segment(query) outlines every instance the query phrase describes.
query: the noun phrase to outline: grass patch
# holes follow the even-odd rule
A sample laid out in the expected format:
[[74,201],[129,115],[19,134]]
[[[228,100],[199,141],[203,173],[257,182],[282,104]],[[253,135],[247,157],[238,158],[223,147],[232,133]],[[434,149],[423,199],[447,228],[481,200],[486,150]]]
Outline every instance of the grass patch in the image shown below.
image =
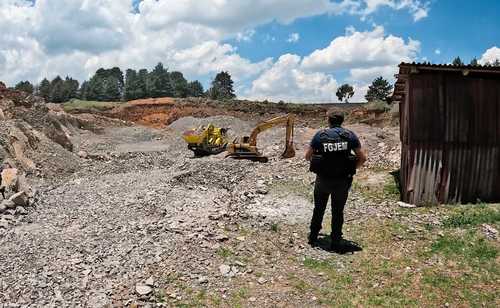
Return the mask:
[[221,247],[217,249],[216,254],[226,260],[234,256],[234,252],[230,249],[225,247]]
[[494,246],[490,244],[483,238],[478,238],[469,232],[466,236],[460,236],[447,234],[440,238],[431,245],[431,251],[434,253],[440,253],[448,257],[459,257],[464,258],[464,260],[470,263],[476,261],[482,262],[492,260],[496,258],[498,254],[498,249]]
[[437,273],[431,272],[433,273],[425,273],[423,277],[423,282],[430,285],[435,288],[439,288],[443,290],[450,290],[453,286],[453,278],[450,277],[442,273]]
[[396,182],[395,182],[393,178],[389,179],[384,185],[383,190],[385,196],[391,199],[400,199],[400,194],[399,189]]
[[484,223],[490,224],[494,224],[500,222],[500,211],[498,207],[494,208],[483,206],[485,205],[479,206],[470,205],[468,208],[462,210],[458,213],[453,214],[447,218],[443,222],[443,226],[449,228],[455,228],[462,227],[475,226],[480,225]]
[[329,270],[334,269],[333,265],[329,262],[325,260],[317,260],[312,258],[306,257],[303,262],[303,265],[308,268],[310,269],[321,270]]
[[72,99],[72,100],[68,102],[63,104],[63,107],[64,111],[69,112],[74,112],[88,110],[92,110],[92,109],[100,111],[106,111],[112,109],[122,103],[118,102],[108,102],[92,101],[88,101],[76,99]]
[[379,174],[384,173],[385,174],[375,181],[373,180],[365,180],[357,178],[353,182],[352,186],[352,190],[361,193],[365,199],[381,200],[400,201],[400,193],[396,182],[393,176],[390,176],[387,171],[380,171]]
[[[435,307],[448,303],[452,306],[494,306],[496,295],[494,290],[498,277],[497,263],[498,251],[496,245],[481,237],[477,230],[470,229],[463,234],[454,234],[451,230],[441,237],[437,237],[437,232],[441,232],[440,227],[428,228],[425,236],[407,235],[409,226],[405,222],[386,221],[382,222],[376,219],[370,219],[360,225],[351,226],[350,235],[360,242],[364,250],[351,258],[349,268],[337,267],[337,259],[323,260],[307,258],[302,261],[304,267],[317,273],[324,272],[323,280],[315,282],[314,287],[309,287],[303,282],[295,281],[293,287],[297,290],[314,294],[322,305],[340,307],[344,306],[385,307]],[[404,235],[404,239],[395,239],[396,235]],[[453,208],[443,208],[443,211],[453,211]],[[412,251],[409,255],[402,251]]]
[[279,227],[278,223],[272,223],[270,229],[272,230],[270,231],[277,232],[279,231]]

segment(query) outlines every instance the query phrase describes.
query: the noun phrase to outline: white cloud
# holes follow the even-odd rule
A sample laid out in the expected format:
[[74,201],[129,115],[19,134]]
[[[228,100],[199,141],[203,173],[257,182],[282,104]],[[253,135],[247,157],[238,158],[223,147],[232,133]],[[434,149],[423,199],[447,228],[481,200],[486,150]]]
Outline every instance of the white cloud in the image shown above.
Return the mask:
[[[330,72],[343,67],[352,67],[351,79],[361,82],[381,70],[383,74],[389,74],[388,66],[402,59],[411,58],[418,48],[418,42],[384,35],[381,26],[368,33],[352,31],[332,42],[332,46],[343,48],[343,53],[338,54],[327,49],[317,51],[305,59],[291,55],[282,56],[277,60],[267,59],[255,62],[241,56],[235,47],[226,43],[229,38],[243,42],[252,40],[257,26],[273,22],[288,24],[299,18],[328,14],[348,14],[368,16],[382,7],[410,11],[417,20],[417,8],[426,8],[417,1],[407,0],[374,1],[366,0],[242,0],[238,1],[218,0],[144,0],[137,6],[133,6],[133,0],[39,0],[35,2],[24,0],[0,0],[0,79],[11,85],[21,80],[39,81],[44,77],[52,78],[56,75],[68,75],[82,80],[89,77],[98,67],[150,68],[161,61],[171,70],[181,70],[190,78],[206,78],[221,70],[229,70],[237,82],[236,87],[241,90],[247,85],[246,93],[261,97],[282,97],[297,100],[325,100],[336,99],[334,93],[337,82]],[[290,36],[290,42],[298,42],[301,38],[297,32]],[[275,41],[276,37],[266,34],[263,41]],[[358,42],[364,53],[350,46]],[[289,85],[288,89],[280,85],[276,86],[273,82]],[[376,44],[383,44],[379,51]],[[366,39],[368,43],[359,40]]]
[[214,41],[201,44],[189,49],[182,50],[174,53],[170,58],[170,63],[175,63],[175,68],[190,75],[199,76],[222,70],[230,72],[236,81],[254,76],[270,66],[272,60],[270,59],[255,63],[243,58],[236,53],[234,48],[228,44],[221,45]]
[[243,42],[241,41],[247,42],[251,41],[256,32],[256,31],[252,29],[243,32],[237,33],[236,38],[236,40],[239,42]]
[[335,95],[337,87],[337,82],[332,76],[318,72],[306,72],[301,67],[301,57],[296,55],[287,54],[280,57],[273,66],[264,72],[260,77],[253,81],[251,89],[245,95],[250,98],[263,100],[268,99],[276,101],[282,100],[296,102],[329,102],[338,100]]
[[393,80],[395,74],[399,71],[397,64],[382,66],[378,66],[367,68],[359,68],[350,70],[350,75],[347,79],[353,82],[362,84],[369,83],[379,76],[381,76],[389,80]]
[[428,16],[429,9],[429,5],[427,2],[423,3],[422,1],[416,0],[364,0],[365,4],[364,9],[360,10],[358,13],[365,17],[376,12],[380,8],[385,6],[391,8],[395,10],[407,10],[411,13],[413,17],[415,22],[420,20]]
[[492,63],[496,61],[494,60],[500,60],[500,48],[499,48],[495,46],[489,49],[484,53],[479,61],[479,63],[483,65],[488,63]]
[[441,54],[441,50],[439,49],[437,49],[433,52],[437,55],[440,55]]
[[410,39],[407,42],[402,38],[389,35],[386,36],[383,26],[376,26],[372,31],[358,32],[352,27],[348,28],[345,35],[335,38],[328,47],[314,51],[313,53],[305,58],[303,62],[304,67],[313,70],[320,70],[330,72],[341,69],[361,69],[394,65],[404,61],[409,61],[415,58],[420,49],[420,42]]
[[292,43],[297,43],[300,39],[300,34],[298,33],[291,33],[288,38],[287,41],[287,42]]
[[287,24],[298,18],[313,16],[335,11],[339,9],[338,5],[327,0],[296,0],[292,1],[286,0],[259,1],[249,0],[230,1],[224,0],[194,0],[172,1],[143,0],[138,7],[147,26],[154,29],[164,28],[180,22],[202,25],[220,31],[221,35],[229,35],[247,30],[259,25],[275,21]]
[[375,27],[372,31],[364,32],[358,32],[353,28],[348,28],[345,36],[335,38],[327,48],[318,50],[303,58],[299,56],[290,54],[282,56],[268,69],[263,72],[261,76],[254,81],[250,90],[245,93],[247,97],[259,99],[270,98],[276,100],[298,101],[305,102],[316,102],[321,101],[328,102],[337,101],[335,94],[337,86],[337,82],[334,75],[347,69],[350,75],[344,80],[354,85],[356,96],[350,101],[364,101],[364,96],[370,83],[376,78],[381,76],[392,82],[398,70],[398,63],[405,61],[414,61],[420,49],[420,43],[410,39],[406,42],[402,38],[386,35],[382,27]]

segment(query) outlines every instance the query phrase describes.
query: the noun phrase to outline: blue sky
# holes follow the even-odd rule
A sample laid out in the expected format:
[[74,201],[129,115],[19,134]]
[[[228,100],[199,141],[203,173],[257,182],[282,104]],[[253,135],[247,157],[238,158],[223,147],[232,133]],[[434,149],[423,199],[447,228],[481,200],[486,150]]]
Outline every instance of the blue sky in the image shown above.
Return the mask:
[[1,0],[0,6],[0,79],[11,85],[21,80],[39,81],[44,77],[71,76],[81,80],[88,78],[98,67],[151,68],[160,61],[172,70],[181,70],[189,79],[200,79],[207,87],[211,78],[221,70],[229,71],[234,77],[238,96],[246,98],[309,102],[324,102],[335,101],[335,89],[344,82],[352,84],[356,91],[355,100],[362,100],[370,81],[380,75],[392,80],[400,61],[428,61],[436,63],[449,63],[457,55],[468,63],[475,56],[482,64],[500,57],[500,1],[404,0],[253,0],[228,1],[224,0],[126,0],[122,1],[108,0]]
[[[257,28],[257,33],[254,40],[247,42],[239,42],[235,40],[230,40],[239,50],[241,55],[256,61],[261,60],[271,55],[275,57],[285,53],[293,53],[304,56],[317,49],[328,45],[332,39],[344,34],[346,26],[353,26],[358,30],[371,30],[373,24],[382,25],[388,33],[402,37],[410,37],[422,42],[421,59],[425,57],[431,62],[440,63],[447,63],[457,56],[469,61],[474,57],[480,58],[484,51],[491,47],[500,45],[500,1],[494,0],[471,1],[465,0],[434,0],[429,3],[429,16],[417,22],[413,21],[410,14],[406,11],[396,11],[386,8],[380,10],[371,16],[369,20],[363,21],[357,16],[348,15],[338,16],[331,16],[325,15],[300,19],[288,25],[284,25],[274,22]],[[297,44],[290,44],[286,42],[290,32],[300,33],[301,41]],[[266,35],[271,35],[277,39],[273,42],[265,42]],[[435,50],[440,50],[441,54],[436,54]]]

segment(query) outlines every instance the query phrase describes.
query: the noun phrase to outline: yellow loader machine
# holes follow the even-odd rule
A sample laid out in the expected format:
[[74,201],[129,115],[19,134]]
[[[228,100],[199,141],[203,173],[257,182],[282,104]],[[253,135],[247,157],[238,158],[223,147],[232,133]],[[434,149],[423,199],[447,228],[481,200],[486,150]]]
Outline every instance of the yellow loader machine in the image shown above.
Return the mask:
[[188,149],[194,152],[195,156],[206,156],[211,155],[218,154],[222,152],[226,149],[228,143],[227,134],[228,129],[215,127],[213,124],[210,124],[206,126],[201,126],[195,129],[189,130],[183,133],[183,138],[188,144]]
[[262,132],[281,124],[286,124],[286,131],[285,150],[281,157],[284,158],[291,158],[295,156],[295,150],[293,142],[294,126],[294,121],[295,119],[293,114],[279,117],[262,122],[252,131],[251,135],[235,139],[234,142],[228,145],[228,157],[239,159],[247,159],[264,163],[268,162],[268,158],[259,151],[257,147],[257,136]]

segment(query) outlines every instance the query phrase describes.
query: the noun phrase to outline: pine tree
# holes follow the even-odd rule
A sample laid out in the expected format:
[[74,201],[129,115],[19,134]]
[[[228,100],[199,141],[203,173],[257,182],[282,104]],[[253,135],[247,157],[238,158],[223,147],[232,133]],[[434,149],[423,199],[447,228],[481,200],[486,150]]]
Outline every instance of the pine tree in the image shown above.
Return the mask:
[[148,78],[149,74],[147,69],[140,69],[137,76],[136,93],[136,97],[137,99],[141,99],[151,97],[150,93],[148,91]]
[[51,90],[50,92],[49,101],[53,103],[60,103],[64,102],[65,99],[64,94],[64,82],[60,76],[58,76],[52,80],[50,86]]
[[203,86],[200,82],[196,80],[197,81],[193,81],[188,84],[188,96],[193,97],[201,97],[204,95],[204,91]]
[[88,81],[85,81],[81,84],[80,89],[78,94],[78,98],[82,99],[83,100],[88,100]]
[[95,75],[91,77],[87,84],[86,98],[87,100],[104,101],[104,78],[100,75],[96,73]]
[[234,94],[233,83],[231,76],[228,72],[223,71],[217,74],[215,78],[212,82],[212,86],[210,90],[209,89],[209,94],[210,98],[220,100],[233,99],[237,96]]
[[34,93],[34,86],[28,81],[21,81],[15,85],[14,89],[18,91],[22,91],[27,93],[32,94]]
[[178,97],[183,98],[187,97],[189,94],[189,87],[188,82],[184,77],[182,73],[177,71],[175,71],[170,73],[170,79],[174,92],[174,97]]
[[369,87],[367,94],[365,96],[366,100],[370,102],[378,100],[388,102],[390,96],[392,92],[393,86],[386,80],[382,77],[381,76],[377,78],[376,78]]
[[64,102],[72,99],[77,97],[78,96],[79,82],[76,80],[67,76],[63,83],[63,93],[62,97]]
[[147,82],[148,88],[148,92],[150,96],[154,98],[163,97],[174,97],[174,89],[171,83],[170,79],[170,75],[166,69],[165,70],[162,63],[158,63],[158,64],[153,71],[149,73],[148,84]]
[[474,57],[471,61],[470,64],[472,66],[478,66],[479,64],[477,58]]
[[51,85],[49,80],[45,78],[44,78],[39,85],[38,88],[37,94],[43,98],[48,102],[50,98],[51,89]]
[[452,64],[455,66],[463,66],[464,64],[461,59],[460,57],[456,57],[453,61]]
[[111,69],[105,69],[101,68],[97,70],[95,74],[89,81],[87,85],[87,99],[91,100],[104,101],[121,101],[124,85],[123,74],[119,68],[116,67]]
[[132,69],[128,69],[126,72],[126,76],[124,90],[124,97],[126,101],[128,101],[138,99],[137,94],[138,90],[137,88],[138,80],[137,73],[136,71]]

